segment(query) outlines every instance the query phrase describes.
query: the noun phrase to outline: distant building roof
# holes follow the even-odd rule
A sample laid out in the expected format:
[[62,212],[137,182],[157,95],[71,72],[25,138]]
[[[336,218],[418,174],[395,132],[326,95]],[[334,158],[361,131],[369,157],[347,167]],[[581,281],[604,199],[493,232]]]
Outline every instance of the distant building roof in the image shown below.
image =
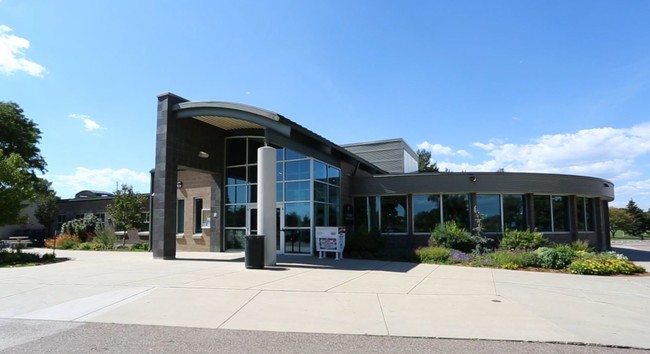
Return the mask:
[[116,196],[114,194],[109,192],[101,191],[84,190],[75,194],[75,199],[99,198],[103,198],[112,197]]

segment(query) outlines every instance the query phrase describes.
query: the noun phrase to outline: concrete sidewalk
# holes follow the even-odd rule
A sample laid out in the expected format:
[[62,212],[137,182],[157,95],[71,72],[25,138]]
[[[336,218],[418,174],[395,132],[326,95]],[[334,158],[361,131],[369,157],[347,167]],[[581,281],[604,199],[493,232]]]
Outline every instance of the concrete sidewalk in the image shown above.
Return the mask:
[[241,253],[178,253],[175,261],[154,260],[150,253],[97,252],[88,251],[57,251],[57,256],[70,257],[70,261],[45,266],[0,269],[0,319],[19,319],[136,324],[227,329],[448,338],[472,338],[527,341],[586,343],[650,349],[650,277],[604,277],[378,261],[318,259],[314,257],[280,256],[278,266],[261,270],[245,270]]

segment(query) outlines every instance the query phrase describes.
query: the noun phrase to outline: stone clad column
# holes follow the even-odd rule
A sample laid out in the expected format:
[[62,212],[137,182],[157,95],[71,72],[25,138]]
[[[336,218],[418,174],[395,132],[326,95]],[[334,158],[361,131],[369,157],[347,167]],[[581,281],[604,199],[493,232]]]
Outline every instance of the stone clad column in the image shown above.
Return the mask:
[[152,203],[153,209],[150,214],[152,249],[154,258],[174,259],[176,255],[176,214],[177,192],[178,148],[176,147],[178,139],[178,131],[177,122],[174,116],[172,107],[176,104],[187,100],[172,94],[168,93],[158,96],[156,146],[156,162],[154,174],[153,190],[154,194]]
[[257,194],[258,212],[257,216],[258,234],[265,236],[264,245],[264,266],[275,265],[277,260],[276,249],[276,240],[277,236],[276,221],[276,203],[277,199],[276,194],[276,149],[268,146],[265,146],[258,149],[258,174],[258,185]]

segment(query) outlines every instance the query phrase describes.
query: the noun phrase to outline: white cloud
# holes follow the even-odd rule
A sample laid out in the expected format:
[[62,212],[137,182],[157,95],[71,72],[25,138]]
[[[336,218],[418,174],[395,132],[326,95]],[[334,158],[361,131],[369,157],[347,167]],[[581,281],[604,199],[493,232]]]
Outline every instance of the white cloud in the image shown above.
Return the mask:
[[440,144],[432,144],[426,141],[425,141],[417,145],[417,148],[427,150],[431,152],[432,156],[440,155],[447,156],[453,156],[472,157],[467,151],[463,150],[454,151],[451,147],[444,146]]
[[48,175],[44,177],[52,182],[54,188],[59,196],[65,198],[69,197],[82,190],[93,190],[114,191],[117,185],[123,184],[132,185],[135,191],[142,192],[147,192],[150,187],[150,173],[146,172],[139,172],[124,168],[118,169],[105,168],[101,169],[91,169],[83,167],[77,167],[73,175]]
[[27,39],[11,34],[12,30],[11,28],[5,25],[0,25],[0,72],[10,74],[18,71],[22,71],[34,76],[41,77],[46,73],[46,69],[41,65],[24,57],[23,50],[28,49],[30,45],[29,41]]
[[104,129],[100,124],[90,118],[89,116],[81,114],[69,114],[68,117],[76,119],[82,120],[87,131],[93,131],[101,129]]
[[542,172],[553,173],[586,174],[614,178],[629,177],[639,172],[633,170],[634,163],[637,157],[650,153],[650,121],[626,129],[604,128],[597,128],[581,130],[575,133],[544,135],[528,144],[506,144],[484,143],[476,142],[471,145],[485,150],[492,159],[475,166],[481,168],[497,166],[504,168],[508,171]]
[[[462,171],[496,171],[502,168],[507,172],[530,172],[583,175],[611,179],[616,185],[616,200],[613,205],[620,206],[632,198],[642,207],[650,206],[650,179],[634,181],[647,173],[644,163],[650,156],[650,122],[645,122],[628,128],[615,128],[609,127],[586,129],[572,133],[545,135],[535,139],[526,144],[514,144],[496,140],[485,142],[476,142],[470,145],[485,151],[488,157],[482,161],[475,163],[456,161],[438,161],[438,165],[441,170]],[[417,146],[421,148],[428,147],[444,152],[449,156],[462,156],[459,152],[464,150],[455,151],[451,147],[434,146],[425,142]]]

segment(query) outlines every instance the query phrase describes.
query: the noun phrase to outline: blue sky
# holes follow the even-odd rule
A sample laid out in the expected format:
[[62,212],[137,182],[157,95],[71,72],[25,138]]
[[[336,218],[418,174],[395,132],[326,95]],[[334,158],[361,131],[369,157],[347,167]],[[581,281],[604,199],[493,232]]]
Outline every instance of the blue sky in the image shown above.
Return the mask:
[[115,190],[116,183],[126,183],[143,192],[148,191],[149,170],[154,166],[156,95],[169,91],[191,100],[234,101],[275,111],[338,144],[403,137],[414,149],[428,148],[440,167],[456,171],[524,171],[589,175],[612,180],[617,188],[615,206],[624,206],[631,197],[646,211],[650,206],[650,1],[563,1],[333,1],[74,1],[0,0],[0,100],[17,102],[42,130],[41,150],[48,164],[47,178],[52,182],[59,196],[66,198],[83,189]]

